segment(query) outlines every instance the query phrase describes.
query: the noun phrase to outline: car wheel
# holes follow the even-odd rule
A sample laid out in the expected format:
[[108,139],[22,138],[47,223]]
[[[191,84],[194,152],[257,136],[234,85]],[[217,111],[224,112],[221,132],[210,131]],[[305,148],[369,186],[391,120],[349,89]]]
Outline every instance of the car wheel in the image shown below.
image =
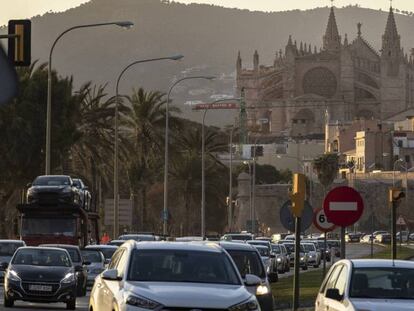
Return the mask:
[[4,307],[9,308],[13,307],[14,305],[14,301],[15,300],[8,298],[6,294],[4,294]]
[[69,310],[75,310],[76,308],[76,298],[74,298],[72,299],[68,301],[67,301],[66,305],[66,309]]

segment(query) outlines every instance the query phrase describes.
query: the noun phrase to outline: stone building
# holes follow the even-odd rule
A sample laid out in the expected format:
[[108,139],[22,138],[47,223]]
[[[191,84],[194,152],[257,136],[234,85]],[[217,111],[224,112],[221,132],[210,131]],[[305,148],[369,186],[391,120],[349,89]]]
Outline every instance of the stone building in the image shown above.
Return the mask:
[[325,124],[325,112],[329,110],[330,120],[349,121],[357,118],[385,120],[414,106],[414,70],[413,55],[409,56],[403,51],[392,8],[391,7],[382,40],[382,49],[377,51],[363,38],[362,24],[358,22],[356,39],[350,40],[346,33],[341,37],[337,24],[333,6],[330,13],[326,30],[323,36],[323,47],[319,49],[307,43],[297,43],[290,35],[285,50],[277,53],[273,64],[269,66],[260,65],[258,51],[253,54],[253,69],[243,68],[240,52],[237,58],[237,90],[239,94],[244,89],[248,115],[248,127],[256,127],[259,121],[265,119],[269,120],[268,131],[275,136],[303,136],[323,133]]

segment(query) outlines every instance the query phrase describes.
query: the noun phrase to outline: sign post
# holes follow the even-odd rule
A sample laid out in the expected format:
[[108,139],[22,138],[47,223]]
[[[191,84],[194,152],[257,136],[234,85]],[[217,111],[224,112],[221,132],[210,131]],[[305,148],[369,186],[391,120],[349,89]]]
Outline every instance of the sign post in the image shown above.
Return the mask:
[[323,276],[325,276],[326,272],[326,268],[327,248],[327,240],[326,233],[330,232],[334,230],[336,226],[328,220],[327,216],[325,214],[324,210],[321,208],[315,211],[314,214],[313,225],[319,230],[324,233],[324,239],[323,260]]
[[364,209],[364,205],[362,197],[355,189],[345,186],[335,188],[329,192],[325,198],[323,206],[324,211],[329,221],[336,225],[341,227],[341,259],[346,258],[345,235],[345,228],[353,224],[358,221],[362,214]]
[[397,218],[396,220],[397,209],[400,204],[402,199],[405,198],[405,192],[400,188],[395,187],[391,187],[389,190],[389,201],[391,209],[391,256],[393,260],[397,259],[396,232]]

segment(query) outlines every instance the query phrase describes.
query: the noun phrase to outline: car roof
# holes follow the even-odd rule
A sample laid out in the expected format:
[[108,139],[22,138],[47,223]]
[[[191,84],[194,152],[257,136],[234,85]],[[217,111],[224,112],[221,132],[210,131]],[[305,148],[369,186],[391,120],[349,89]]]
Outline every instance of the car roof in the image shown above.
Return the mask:
[[263,240],[247,240],[246,243],[252,243],[265,244],[269,244],[270,242],[271,241]]
[[218,253],[222,253],[223,249],[216,243],[210,242],[173,242],[161,241],[163,242],[155,241],[146,241],[138,242],[129,240],[125,244],[125,246],[129,246],[135,249],[142,250],[181,250],[196,251]]
[[104,244],[102,245],[88,245],[84,248],[87,249],[106,249],[104,248],[109,249],[118,249],[118,247],[114,245],[108,245]]
[[59,177],[72,178],[68,175],[40,175],[35,178],[42,177]]
[[262,249],[268,249],[268,247],[264,245],[254,245],[255,248]]
[[414,269],[414,262],[412,261],[398,260],[376,259],[355,259],[350,261],[353,265],[356,268],[368,268],[373,267],[392,268],[394,267],[399,268],[407,268]]
[[220,241],[218,244],[222,247],[227,250],[233,250],[254,251],[256,250],[255,247],[249,244],[245,243],[237,243],[224,241]]
[[80,249],[79,247],[75,245],[63,244],[42,244],[38,246],[44,247],[48,247],[63,248]]
[[56,247],[37,246],[36,247],[34,246],[25,246],[18,249],[21,250],[25,249],[40,250],[54,250],[63,251],[67,253],[68,252],[64,249]]
[[25,244],[25,242],[21,240],[4,239],[3,239],[0,239],[0,243],[21,243]]

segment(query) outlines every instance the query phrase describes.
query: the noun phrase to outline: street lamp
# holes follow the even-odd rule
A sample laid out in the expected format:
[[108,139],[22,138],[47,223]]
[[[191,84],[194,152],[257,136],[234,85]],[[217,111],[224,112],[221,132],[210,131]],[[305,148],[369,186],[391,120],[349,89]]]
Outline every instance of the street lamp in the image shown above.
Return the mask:
[[49,55],[48,70],[48,78],[47,101],[46,129],[46,152],[45,161],[46,159],[45,168],[45,174],[49,176],[51,169],[51,111],[52,89],[52,57],[54,49],[59,39],[67,33],[73,30],[86,28],[97,27],[101,26],[114,25],[125,28],[131,28],[134,24],[129,21],[116,21],[112,22],[90,24],[80,25],[71,27],[67,29],[58,36],[53,43],[51,47]]
[[[205,120],[206,114],[209,109],[208,105],[204,110],[204,112],[202,122],[202,189],[201,210],[201,235],[204,240],[205,234]],[[217,103],[231,101],[240,101],[240,98],[232,98],[228,99],[223,99],[217,100],[211,103],[211,105],[213,105]],[[231,196],[229,199],[231,200]]]
[[180,79],[173,83],[170,87],[167,95],[166,110],[165,136],[165,150],[164,173],[164,194],[163,217],[163,235],[166,236],[167,234],[168,207],[168,184],[169,162],[168,164],[169,156],[169,110],[170,96],[173,89],[177,85],[183,81],[188,80],[193,80],[197,79],[212,80],[217,77],[211,76],[191,76],[189,77],[185,77]]
[[122,77],[127,70],[133,66],[139,64],[143,63],[159,61],[164,60],[179,60],[183,58],[183,55],[175,55],[173,56],[166,57],[147,59],[134,61],[128,65],[122,70],[117,79],[116,86],[116,93],[115,116],[115,127],[114,150],[114,233],[114,237],[115,239],[119,232],[119,169],[118,165],[119,155],[119,133],[118,129],[119,109],[119,84]]

